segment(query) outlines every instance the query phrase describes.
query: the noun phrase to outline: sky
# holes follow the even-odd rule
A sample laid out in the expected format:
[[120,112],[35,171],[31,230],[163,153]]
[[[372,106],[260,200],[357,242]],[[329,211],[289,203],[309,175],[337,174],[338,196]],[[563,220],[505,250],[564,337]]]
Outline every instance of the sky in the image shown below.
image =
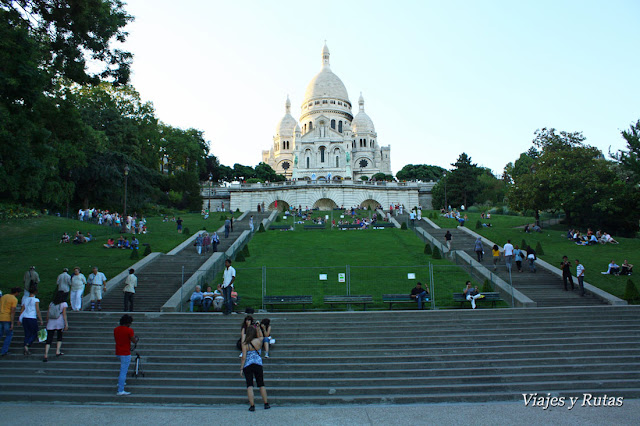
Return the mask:
[[640,24],[640,1],[545,1],[405,1],[341,1],[303,2],[295,1],[129,0],[125,9],[136,18],[126,29],[130,35],[123,47],[134,54],[132,83],[144,99],[153,103],[160,120],[175,127],[202,129],[211,151],[224,164],[258,165],[262,151],[270,148],[277,124],[284,114],[287,94],[292,101],[291,114],[298,120],[306,86],[321,69],[321,52],[325,39],[331,53],[331,69],[345,84],[356,114],[359,94],[364,94],[366,112],[374,122],[380,145],[391,145],[391,170],[395,173],[407,164],[432,164],[448,168],[465,151],[475,163],[501,174],[506,164],[515,160],[532,145],[535,130],[546,127],[569,132],[582,131],[588,143],[606,153],[627,147],[619,133],[640,119]]

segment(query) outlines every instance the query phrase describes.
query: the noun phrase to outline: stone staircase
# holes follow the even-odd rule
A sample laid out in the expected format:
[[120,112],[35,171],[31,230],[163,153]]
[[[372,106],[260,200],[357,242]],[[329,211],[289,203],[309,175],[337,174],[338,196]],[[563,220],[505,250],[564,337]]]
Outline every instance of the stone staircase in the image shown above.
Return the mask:
[[[515,288],[537,303],[539,307],[566,306],[591,306],[605,304],[602,300],[588,294],[582,298],[578,290],[577,279],[574,278],[575,284],[575,291],[564,291],[563,283],[561,278],[538,266],[536,274],[529,272],[528,263],[523,261],[523,273],[518,273],[514,260],[510,281],[509,273],[503,259],[494,273],[500,278],[508,283],[512,282]],[[474,237],[456,228],[448,228],[436,229],[432,227],[425,221],[416,221],[415,226],[420,227],[440,241],[445,242],[444,236],[448,229],[452,235],[452,250],[462,250],[476,260],[476,255],[474,251],[475,241]],[[482,264],[489,270],[493,272],[493,266],[491,250],[491,246],[484,244],[484,258]],[[408,215],[404,214],[397,217],[398,222],[408,221]],[[507,241],[502,242],[495,242],[499,245],[504,245]]]
[[[190,245],[186,247],[176,255],[162,255],[143,268],[140,272],[135,272],[138,279],[138,285],[134,299],[134,311],[140,312],[145,311],[159,311],[166,301],[182,286],[183,282],[189,279],[212,254],[212,252],[205,254],[198,255],[194,246]],[[254,217],[255,231],[263,219],[268,217],[268,213],[257,213],[253,212],[246,215],[242,221],[234,221],[234,229],[226,239],[223,233],[219,233],[220,243],[217,248],[217,252],[225,252],[245,230],[249,230],[249,219],[252,213]],[[123,294],[124,282],[104,296],[102,303],[102,311],[114,311],[119,312],[123,310]],[[86,305],[85,310],[91,307]],[[184,265],[184,277],[182,269]]]
[[[382,403],[523,401],[522,392],[557,396],[580,396],[584,393],[640,398],[640,306],[585,306],[554,308],[318,313],[269,313],[277,343],[264,363],[266,383],[272,405],[351,403]],[[16,329],[10,355],[0,360],[0,401],[135,404],[139,403],[197,405],[246,404],[246,393],[235,346],[243,316],[195,313],[134,313],[133,329],[141,338],[137,351],[141,354],[146,377],[127,379],[130,396],[116,397],[116,386],[119,363],[114,355],[113,332],[121,313],[81,313],[69,313],[70,328],[63,341],[64,356],[42,363],[43,344],[35,344],[29,357],[21,356],[22,327]]]

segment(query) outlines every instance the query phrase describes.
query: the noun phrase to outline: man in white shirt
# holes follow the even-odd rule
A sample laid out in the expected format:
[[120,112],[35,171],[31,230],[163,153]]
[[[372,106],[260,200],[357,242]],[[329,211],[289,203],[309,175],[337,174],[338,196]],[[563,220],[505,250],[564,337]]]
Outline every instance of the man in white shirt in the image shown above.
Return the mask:
[[510,240],[508,240],[507,244],[504,245],[504,256],[506,265],[508,270],[511,271],[514,246],[512,245]]
[[56,281],[57,285],[57,290],[61,292],[65,293],[64,301],[66,301],[70,291],[71,277],[68,273],[68,268],[64,268],[61,274],[59,274]]
[[129,274],[125,280],[125,286],[123,290],[124,294],[124,312],[133,312],[133,300],[135,292],[135,288],[137,287],[137,278],[134,274],[135,271],[132,267],[129,271]]
[[578,259],[576,259],[575,262],[577,269],[576,274],[581,292],[581,296],[585,296],[584,283],[584,273],[585,269]]
[[106,282],[107,280],[105,276],[102,272],[99,272],[97,267],[93,267],[92,272],[89,276],[87,282],[91,287],[90,291],[91,297],[91,311],[94,311],[97,303],[98,310],[101,311],[101,303],[103,290],[106,290]]
[[222,288],[223,294],[227,308],[225,315],[231,314],[233,311],[233,302],[231,296],[232,291],[236,276],[236,271],[231,265],[232,261],[228,258],[225,262],[225,269],[223,275],[223,279]]

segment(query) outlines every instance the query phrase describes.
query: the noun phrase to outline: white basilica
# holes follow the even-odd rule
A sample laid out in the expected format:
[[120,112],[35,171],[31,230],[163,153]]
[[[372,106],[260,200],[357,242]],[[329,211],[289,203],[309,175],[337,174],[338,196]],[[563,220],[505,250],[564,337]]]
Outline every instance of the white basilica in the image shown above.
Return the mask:
[[364,109],[364,100],[361,94],[358,102],[360,111],[354,117],[346,88],[338,76],[331,71],[329,61],[330,55],[326,43],[322,50],[322,69],[310,82],[306,90],[298,123],[290,113],[291,104],[288,96],[285,105],[286,113],[277,126],[272,148],[263,152],[263,162],[268,164],[278,173],[292,179],[320,181],[327,180],[360,180],[364,177],[368,178],[377,173],[391,174],[390,161],[390,146],[380,146],[373,122]]

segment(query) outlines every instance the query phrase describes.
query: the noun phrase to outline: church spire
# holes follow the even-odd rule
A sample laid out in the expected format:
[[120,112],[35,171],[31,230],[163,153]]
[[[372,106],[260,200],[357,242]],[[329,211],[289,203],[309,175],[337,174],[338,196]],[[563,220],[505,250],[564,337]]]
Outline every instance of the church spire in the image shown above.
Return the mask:
[[288,94],[287,97],[285,105],[286,114],[290,114],[291,103]]
[[359,111],[365,112],[364,111],[364,99],[362,95],[362,92],[360,92],[360,95],[358,103],[359,103]]
[[322,50],[322,59],[323,67],[329,67],[329,61],[330,53],[325,40],[325,42],[324,46]]

